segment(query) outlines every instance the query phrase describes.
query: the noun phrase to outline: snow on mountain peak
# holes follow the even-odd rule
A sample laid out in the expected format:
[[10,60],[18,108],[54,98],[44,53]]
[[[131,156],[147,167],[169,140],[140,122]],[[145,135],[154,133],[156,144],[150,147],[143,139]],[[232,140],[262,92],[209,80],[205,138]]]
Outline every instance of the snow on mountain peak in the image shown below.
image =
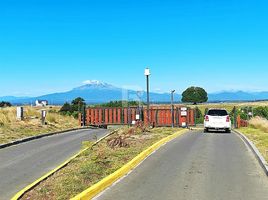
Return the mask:
[[114,87],[114,86],[104,82],[96,80],[85,80],[87,81],[83,81],[83,83],[84,85],[73,89],[76,90],[80,90],[95,89],[116,89],[116,87]]
[[82,84],[89,85],[106,85],[108,84],[101,81],[95,80],[87,80],[82,82],[84,83]]

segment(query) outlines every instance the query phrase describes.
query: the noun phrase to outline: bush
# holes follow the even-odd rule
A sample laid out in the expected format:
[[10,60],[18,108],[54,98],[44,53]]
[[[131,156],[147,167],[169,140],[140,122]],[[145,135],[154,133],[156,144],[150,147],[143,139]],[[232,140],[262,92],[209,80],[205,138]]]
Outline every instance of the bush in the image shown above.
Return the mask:
[[204,117],[201,111],[198,107],[195,107],[195,114],[196,120],[196,124],[203,124],[204,120]]
[[[139,105],[139,102],[137,101],[110,101],[110,102],[97,105],[95,106],[98,107],[120,107],[129,106],[127,105],[135,107]],[[142,104],[144,105],[143,102]]]
[[72,114],[73,117],[78,119],[79,113],[78,111],[74,111]]
[[73,116],[74,118],[78,118],[80,112],[82,112],[82,111],[86,106],[85,100],[83,98],[79,97],[75,99],[74,99],[71,104],[70,104],[66,102],[61,108],[59,112],[64,115]]
[[55,114],[48,114],[47,116],[47,120],[51,123],[57,123],[57,119]]
[[71,112],[72,109],[70,104],[66,102],[61,108],[59,112],[64,113],[69,112],[67,111]]
[[261,106],[254,109],[254,116],[258,116],[263,118],[268,119],[268,108],[266,105],[265,107]]
[[0,107],[11,107],[13,105],[9,102],[2,101],[1,103],[0,101]]

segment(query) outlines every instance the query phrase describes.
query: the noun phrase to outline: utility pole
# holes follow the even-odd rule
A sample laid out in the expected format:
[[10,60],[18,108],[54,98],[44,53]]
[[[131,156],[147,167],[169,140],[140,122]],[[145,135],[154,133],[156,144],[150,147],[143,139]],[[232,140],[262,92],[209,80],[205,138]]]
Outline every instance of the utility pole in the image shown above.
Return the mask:
[[172,128],[174,128],[174,102],[173,104],[174,100],[174,94],[175,90],[172,90],[171,93],[171,110],[172,124]]
[[139,102],[138,107],[138,113],[141,121],[142,106],[141,104],[142,100],[142,91],[137,91],[136,93],[139,100],[138,104]]
[[150,112],[149,111],[150,107],[149,102],[150,104],[149,91],[149,82],[150,70],[151,69],[147,68],[146,67],[144,75],[146,76],[147,93],[147,119],[149,127],[150,125],[150,115],[149,117]]

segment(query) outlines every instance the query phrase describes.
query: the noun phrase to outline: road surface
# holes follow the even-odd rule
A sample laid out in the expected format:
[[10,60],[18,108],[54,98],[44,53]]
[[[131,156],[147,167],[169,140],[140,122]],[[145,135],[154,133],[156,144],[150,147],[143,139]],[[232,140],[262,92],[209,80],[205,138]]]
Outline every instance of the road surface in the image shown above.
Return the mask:
[[192,132],[176,139],[170,142],[150,156],[140,165],[127,176],[94,199],[97,200],[109,200],[113,199],[120,200],[202,200],[268,200],[268,179],[253,154],[244,143],[236,134],[210,133]]
[[103,129],[88,129],[84,130],[73,131],[52,136],[42,138],[6,148],[0,150],[0,200],[8,200],[16,193],[20,190],[40,177],[56,167],[63,162],[76,153],[81,149],[81,145],[82,141],[89,140],[94,140],[103,136],[109,132]]

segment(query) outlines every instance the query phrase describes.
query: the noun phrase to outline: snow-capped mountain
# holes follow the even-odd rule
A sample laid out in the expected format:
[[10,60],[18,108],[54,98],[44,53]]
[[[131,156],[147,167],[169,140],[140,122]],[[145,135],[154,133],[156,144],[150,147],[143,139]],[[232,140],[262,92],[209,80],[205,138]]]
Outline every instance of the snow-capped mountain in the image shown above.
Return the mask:
[[[81,97],[85,99],[87,103],[102,103],[111,101],[116,100],[137,100],[141,99],[142,101],[146,101],[146,92],[140,92],[137,95],[137,91],[124,89],[117,87],[107,83],[95,80],[91,81],[86,81],[84,85],[75,88],[71,90],[66,92],[56,93],[35,97],[19,99],[14,98],[10,99],[5,98],[6,101],[9,101],[14,104],[29,104],[34,103],[36,99],[48,100],[50,104],[62,104],[66,102],[70,102],[77,97]],[[170,101],[170,94],[166,93],[162,94],[152,92],[150,95],[150,100],[153,102],[166,102]],[[180,98],[178,94],[175,94],[175,98],[178,102]],[[0,99],[1,102],[1,96]]]
[[[84,81],[84,85],[75,88],[69,91],[50,94],[40,96],[36,97],[12,97],[14,96],[6,97],[0,97],[0,101],[8,101],[14,104],[30,104],[34,103],[36,99],[48,100],[50,104],[62,104],[65,102],[70,102],[77,97],[81,97],[85,99],[87,103],[99,103],[108,102],[114,100],[136,100],[141,99],[142,101],[146,101],[146,92],[139,92],[137,95],[137,91],[133,90],[129,90],[123,89],[101,81],[93,80]],[[233,91],[223,91],[225,92],[214,93],[208,94],[210,102],[215,101],[246,101],[263,100],[268,99],[268,92],[255,92]],[[170,102],[170,93],[158,93],[150,92],[150,101],[155,103],[160,102]],[[177,102],[181,100],[181,95],[175,94],[174,98]]]

